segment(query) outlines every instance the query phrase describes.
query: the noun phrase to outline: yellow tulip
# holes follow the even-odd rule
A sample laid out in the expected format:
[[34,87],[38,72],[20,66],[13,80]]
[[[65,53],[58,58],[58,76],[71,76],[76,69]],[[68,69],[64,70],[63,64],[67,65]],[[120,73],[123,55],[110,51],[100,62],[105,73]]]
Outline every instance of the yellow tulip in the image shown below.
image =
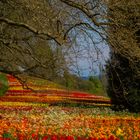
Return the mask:
[[118,128],[116,132],[116,135],[119,136],[123,136],[124,134],[122,130],[123,129]]

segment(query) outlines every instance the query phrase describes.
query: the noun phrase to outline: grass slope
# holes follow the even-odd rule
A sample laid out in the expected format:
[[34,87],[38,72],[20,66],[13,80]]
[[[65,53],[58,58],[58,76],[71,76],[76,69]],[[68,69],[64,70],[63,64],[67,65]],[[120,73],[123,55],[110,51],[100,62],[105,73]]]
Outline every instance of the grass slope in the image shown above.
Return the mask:
[[33,88],[32,87],[34,88],[34,91],[37,87],[41,89],[42,90],[48,89],[49,88],[53,89],[57,88],[58,89],[65,89],[63,86],[53,82],[49,81],[48,80],[35,77],[25,75],[21,75],[20,78],[25,81],[26,81],[26,83],[29,87]]

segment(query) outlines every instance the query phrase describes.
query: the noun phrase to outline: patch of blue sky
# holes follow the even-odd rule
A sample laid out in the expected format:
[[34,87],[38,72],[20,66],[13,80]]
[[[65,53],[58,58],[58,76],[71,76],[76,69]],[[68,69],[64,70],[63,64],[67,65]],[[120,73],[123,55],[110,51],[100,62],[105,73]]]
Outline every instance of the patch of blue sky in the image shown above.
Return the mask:
[[73,71],[80,76],[82,76],[86,77],[90,75],[99,75],[101,70],[103,69],[106,63],[106,62],[109,58],[109,51],[110,53],[109,47],[103,39],[98,33],[87,29],[85,30],[81,28],[77,29],[75,29],[75,30],[71,32],[73,40],[73,42],[70,49],[69,50],[69,58],[73,61],[73,65],[71,66],[70,66],[72,70]]

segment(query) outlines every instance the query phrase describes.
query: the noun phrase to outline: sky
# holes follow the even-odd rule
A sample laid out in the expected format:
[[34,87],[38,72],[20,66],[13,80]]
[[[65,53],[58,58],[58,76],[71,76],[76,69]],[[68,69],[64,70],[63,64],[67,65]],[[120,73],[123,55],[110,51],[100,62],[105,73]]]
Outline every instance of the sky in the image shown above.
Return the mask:
[[109,58],[109,46],[104,42],[106,41],[102,41],[100,37],[96,34],[94,32],[90,32],[91,37],[87,36],[84,32],[79,32],[78,36],[76,33],[76,37],[74,39],[72,48],[69,53],[71,61],[72,59],[74,63],[75,61],[75,65],[72,68],[76,74],[77,74],[82,77],[87,77],[93,75],[98,75],[100,74],[100,70],[102,67],[103,69],[106,62]]

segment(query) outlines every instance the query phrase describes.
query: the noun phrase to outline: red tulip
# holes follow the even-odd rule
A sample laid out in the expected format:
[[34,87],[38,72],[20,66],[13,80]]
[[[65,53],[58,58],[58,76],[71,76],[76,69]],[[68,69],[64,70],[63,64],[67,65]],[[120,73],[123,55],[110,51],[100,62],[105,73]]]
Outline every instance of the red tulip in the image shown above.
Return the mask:
[[60,140],[66,140],[66,137],[64,136],[60,136]]
[[33,133],[32,136],[32,137],[34,140],[38,140],[39,139],[37,134]]
[[47,140],[48,138],[48,136],[45,136],[41,139],[43,140]]
[[32,138],[36,137],[36,134],[34,132],[32,135]]
[[54,135],[54,136],[51,137],[51,140],[59,140],[56,138],[58,137]]
[[98,138],[93,138],[91,137],[87,140],[98,140]]
[[108,140],[104,137],[102,138],[99,139],[101,140]]
[[74,140],[74,137],[72,136],[68,136],[67,135],[66,140]]
[[115,140],[115,138],[112,134],[108,139],[109,140]]

